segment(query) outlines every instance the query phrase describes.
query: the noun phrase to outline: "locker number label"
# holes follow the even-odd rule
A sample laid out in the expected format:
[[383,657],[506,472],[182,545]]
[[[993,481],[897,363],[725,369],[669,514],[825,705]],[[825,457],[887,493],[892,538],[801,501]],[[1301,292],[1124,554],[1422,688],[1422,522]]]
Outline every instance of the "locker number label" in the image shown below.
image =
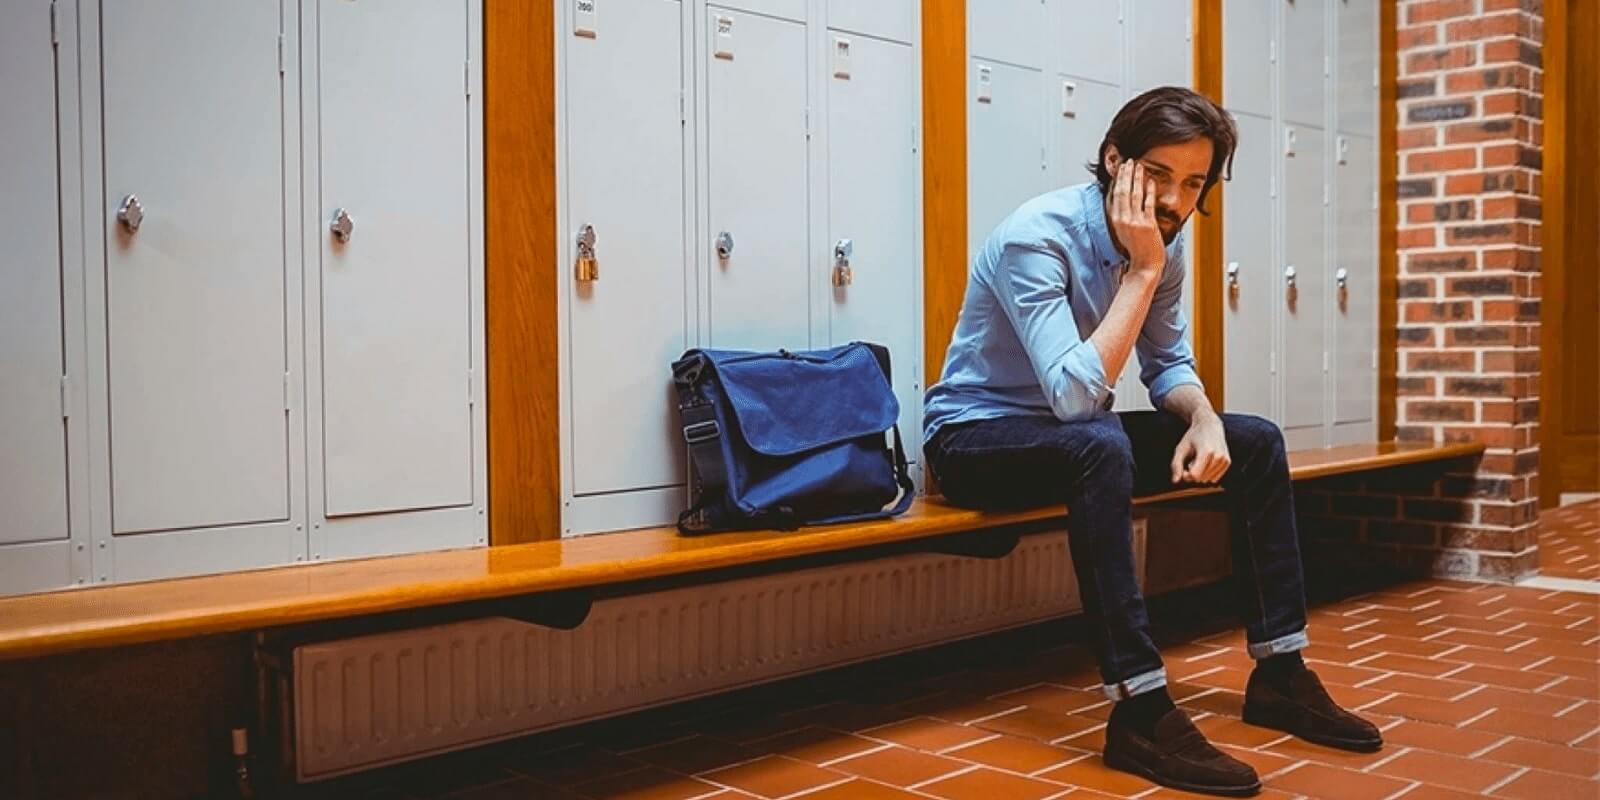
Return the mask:
[[992,102],[992,71],[989,65],[978,65],[977,70],[977,102],[987,104]]
[[832,73],[835,78],[848,80],[851,76],[851,39],[844,37],[835,37],[832,52]]
[[718,59],[730,60],[734,58],[733,44],[734,20],[731,16],[720,15],[715,18],[714,55]]
[[596,5],[599,0],[575,0],[574,31],[575,36],[593,39],[597,37],[597,14]]

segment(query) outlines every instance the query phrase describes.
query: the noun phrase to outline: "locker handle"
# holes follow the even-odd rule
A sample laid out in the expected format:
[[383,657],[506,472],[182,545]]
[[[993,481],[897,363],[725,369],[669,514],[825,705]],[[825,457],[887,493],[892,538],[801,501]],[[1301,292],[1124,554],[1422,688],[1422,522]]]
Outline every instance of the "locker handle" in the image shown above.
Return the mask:
[[348,242],[353,232],[353,219],[346,209],[340,207],[335,211],[329,227],[336,239],[341,243]]
[[1346,268],[1338,268],[1335,274],[1336,285],[1339,290],[1344,290],[1348,288],[1348,272]]
[[1239,278],[1240,266],[1239,262],[1234,261],[1227,264],[1226,275],[1229,288],[1237,289],[1239,285]]
[[1287,287],[1291,289],[1295,288],[1297,275],[1296,269],[1293,265],[1289,265],[1286,269],[1284,275]]
[[117,218],[130,233],[136,233],[141,225],[144,214],[142,205],[135,194],[129,194],[123,200],[117,213]]
[[732,234],[727,231],[722,231],[718,236],[715,244],[718,257],[723,260],[729,259],[733,253],[734,249],[734,240]]

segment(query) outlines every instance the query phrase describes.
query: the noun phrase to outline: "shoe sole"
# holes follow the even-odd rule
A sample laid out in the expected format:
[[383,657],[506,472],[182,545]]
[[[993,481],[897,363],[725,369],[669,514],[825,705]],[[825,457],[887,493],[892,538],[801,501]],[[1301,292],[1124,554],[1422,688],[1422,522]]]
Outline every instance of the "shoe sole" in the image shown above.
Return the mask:
[[1373,753],[1381,751],[1383,743],[1381,738],[1373,739],[1350,739],[1312,734],[1297,730],[1288,725],[1281,724],[1274,720],[1251,713],[1247,708],[1243,715],[1243,721],[1251,725],[1283,732],[1312,743],[1341,750],[1360,753]]
[[1131,760],[1103,754],[1103,762],[1111,768],[1138,776],[1159,785],[1183,791],[1230,797],[1254,797],[1262,791],[1262,785],[1259,781],[1252,785],[1244,787],[1234,786],[1213,786],[1190,783],[1158,776],[1155,772]]

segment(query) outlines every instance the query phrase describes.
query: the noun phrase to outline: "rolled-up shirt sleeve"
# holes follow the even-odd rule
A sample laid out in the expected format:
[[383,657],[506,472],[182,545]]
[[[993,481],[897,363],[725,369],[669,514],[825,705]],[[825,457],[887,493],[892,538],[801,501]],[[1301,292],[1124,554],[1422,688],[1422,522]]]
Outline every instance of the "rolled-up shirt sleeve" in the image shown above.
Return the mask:
[[1086,418],[1102,410],[1109,393],[1104,366],[1094,345],[1081,337],[1066,292],[1067,269],[1062,256],[1046,248],[1020,244],[1007,244],[1002,252],[994,278],[996,295],[1024,348],[1041,387],[1056,417],[1066,422]]
[[1155,408],[1162,409],[1166,398],[1176,387],[1186,384],[1203,385],[1196,371],[1192,350],[1188,340],[1188,322],[1181,303],[1185,273],[1183,248],[1181,238],[1167,261],[1136,345],[1141,365],[1141,380],[1148,389],[1151,402]]

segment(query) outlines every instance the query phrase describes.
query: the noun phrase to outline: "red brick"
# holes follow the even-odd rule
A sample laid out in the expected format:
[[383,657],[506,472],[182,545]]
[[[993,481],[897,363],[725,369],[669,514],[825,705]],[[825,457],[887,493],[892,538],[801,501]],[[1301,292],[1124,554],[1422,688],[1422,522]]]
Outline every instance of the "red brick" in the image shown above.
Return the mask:
[[[1436,379],[1432,377],[1398,377],[1397,382],[1397,395],[1404,397],[1430,397],[1436,395]],[[1507,415],[1509,419],[1511,409],[1507,408]]]
[[1434,25],[1424,25],[1400,29],[1397,33],[1396,46],[1399,51],[1409,50],[1421,46],[1436,44],[1439,39],[1439,28]]
[[1483,251],[1483,270],[1514,270],[1520,272],[1533,272],[1539,269],[1538,251],[1518,248],[1499,248]]
[[1452,72],[1446,75],[1445,94],[1466,94],[1499,90],[1508,88],[1531,89],[1533,74],[1531,68],[1521,64],[1500,66],[1478,70],[1467,70]]
[[1478,41],[1503,36],[1514,36],[1526,30],[1524,15],[1516,12],[1487,16],[1481,16],[1473,19],[1450,22],[1446,27],[1446,37],[1448,41],[1455,42]]
[[1431,252],[1406,253],[1404,260],[1404,272],[1408,274],[1426,274],[1476,271],[1478,267],[1478,253],[1474,251],[1439,251]]
[[1542,154],[1536,149],[1525,144],[1510,143],[1504,144],[1488,145],[1484,147],[1482,163],[1483,167],[1509,167],[1513,166],[1534,169],[1542,169]]
[[1517,244],[1536,245],[1537,241],[1533,238],[1533,229],[1530,225],[1520,222],[1495,222],[1486,224],[1452,226],[1446,229],[1446,243],[1451,246],[1481,246],[1503,244]]
[[1470,15],[1475,11],[1473,0],[1428,0],[1424,2],[1413,3],[1407,8],[1406,23],[1412,25],[1439,21],[1445,19]]
[[1537,13],[1541,12],[1543,0],[1484,0],[1483,13],[1492,13],[1496,11],[1518,9]]
[[1495,325],[1448,327],[1445,332],[1447,347],[1471,347],[1515,345],[1517,338],[1516,325]]
[[1408,278],[1397,282],[1399,299],[1430,299],[1438,296],[1438,281],[1433,278]]
[[1439,133],[1437,127],[1429,126],[1400,130],[1397,136],[1397,149],[1403,151],[1438,147]]
[[1410,400],[1402,404],[1403,416],[1407,422],[1468,422],[1476,420],[1476,404],[1466,401],[1432,401]]
[[1420,347],[1436,347],[1437,344],[1434,327],[1399,327],[1396,333],[1397,347],[1402,349]]
[[1414,323],[1470,321],[1474,319],[1474,310],[1472,301],[1450,301],[1446,302],[1428,301],[1410,301],[1403,303],[1404,308],[1402,318],[1405,322]]
[[1485,401],[1480,407],[1480,422],[1509,423],[1513,421],[1515,406],[1514,402],[1508,401]]
[[1504,169],[1475,173],[1450,175],[1445,177],[1445,195],[1476,195],[1502,192],[1529,193],[1533,183],[1532,174],[1525,169]]
[[1490,448],[1520,450],[1531,446],[1532,431],[1527,427],[1507,427],[1503,425],[1483,425],[1475,427],[1449,426],[1442,429],[1442,438],[1447,442],[1474,442],[1483,444]]
[[1515,503],[1497,503],[1485,502],[1479,506],[1479,519],[1482,524],[1511,527],[1533,523],[1538,517],[1538,500],[1533,499]]
[[1463,144],[1510,140],[1527,142],[1531,142],[1531,132],[1529,122],[1525,119],[1509,117],[1501,117],[1491,120],[1464,122],[1450,125],[1446,130],[1445,144]]
[[1403,249],[1430,247],[1435,247],[1437,242],[1435,229],[1431,227],[1400,229],[1396,235],[1396,248]]
[[1469,169],[1477,166],[1477,151],[1471,148],[1455,148],[1414,152],[1405,156],[1406,173],[1411,174],[1430,173]]
[[1424,224],[1432,222],[1442,222],[1472,220],[1477,218],[1474,200],[1453,200],[1448,202],[1430,203],[1412,203],[1407,206],[1407,223]]
[[1512,296],[1515,288],[1514,276],[1502,274],[1462,276],[1445,279],[1445,291],[1447,296],[1468,296],[1472,297],[1495,296]]
[[1470,373],[1475,371],[1475,354],[1471,352],[1444,350],[1410,352],[1406,354],[1406,373]]
[[1483,355],[1483,365],[1482,372],[1486,374],[1501,373],[1514,373],[1533,374],[1539,370],[1539,354],[1536,350],[1526,352],[1511,350],[1485,351]]
[[1469,44],[1411,53],[1405,57],[1405,74],[1410,75],[1435,71],[1460,69],[1477,65],[1476,48]]

